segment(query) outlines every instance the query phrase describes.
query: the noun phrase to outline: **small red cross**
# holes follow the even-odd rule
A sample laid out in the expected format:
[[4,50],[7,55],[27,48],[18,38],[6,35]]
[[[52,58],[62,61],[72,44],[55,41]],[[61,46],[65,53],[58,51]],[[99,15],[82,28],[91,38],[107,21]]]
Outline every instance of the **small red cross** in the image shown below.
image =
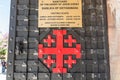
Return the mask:
[[72,64],[76,64],[76,60],[73,60],[71,55],[70,57],[69,55],[68,60],[64,60],[64,63],[69,65],[67,66],[70,68],[72,68]]
[[44,42],[48,44],[48,47],[51,47],[52,43],[56,42],[55,41],[55,39],[52,39],[51,35],[48,35],[48,39],[44,39]]
[[47,59],[43,61],[46,65],[47,63],[47,65],[49,69],[54,62],[55,64],[55,60],[52,60],[51,56],[47,56],[49,57]]
[[72,38],[72,35],[69,35],[67,40],[66,38],[64,41],[66,43],[68,43],[69,47],[72,47],[72,43],[76,43],[76,40]]

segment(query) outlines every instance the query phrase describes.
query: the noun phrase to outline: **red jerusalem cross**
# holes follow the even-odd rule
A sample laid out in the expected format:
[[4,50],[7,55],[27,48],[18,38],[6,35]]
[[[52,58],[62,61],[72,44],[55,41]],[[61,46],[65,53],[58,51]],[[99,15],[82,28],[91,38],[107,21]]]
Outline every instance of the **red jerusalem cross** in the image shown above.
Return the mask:
[[[81,45],[80,44],[76,44],[76,48],[72,48],[72,43],[76,43],[76,40],[74,39],[72,39],[72,35],[70,35],[68,36],[68,40],[63,38],[64,35],[66,35],[66,30],[53,30],[53,33],[56,37],[56,48],[51,47],[51,44],[55,42],[54,38],[53,40],[52,38],[49,34],[48,37],[48,39],[43,39],[45,40],[43,41],[48,43],[48,47],[50,48],[47,48],[43,47],[43,44],[39,44],[38,56],[39,58],[43,58],[43,56],[47,54],[48,55],[48,59],[43,61],[45,62],[43,63],[47,64],[47,65],[50,69],[51,64],[56,63],[56,68],[53,68],[52,71],[54,73],[67,73],[67,69],[63,67],[65,66],[62,65],[67,64],[68,64],[68,67],[71,68],[72,68],[72,64],[76,64],[76,60],[74,60],[72,59],[72,55],[75,55],[77,59],[80,58],[81,58],[81,51],[80,53],[81,49]],[[50,58],[50,55],[56,55],[56,60],[53,60],[51,56]],[[64,44],[63,46],[64,43],[68,43],[69,48],[68,46],[68,48],[64,48]],[[68,55],[68,60],[64,60],[64,55]]]

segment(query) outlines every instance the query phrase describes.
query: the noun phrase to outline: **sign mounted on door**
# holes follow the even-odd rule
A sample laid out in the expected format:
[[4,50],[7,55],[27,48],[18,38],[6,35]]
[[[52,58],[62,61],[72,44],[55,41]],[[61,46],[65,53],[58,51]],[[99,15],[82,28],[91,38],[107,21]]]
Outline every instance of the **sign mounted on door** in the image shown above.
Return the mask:
[[53,27],[51,28],[56,27],[82,27],[82,0],[39,0],[39,10],[38,17],[39,15],[38,20],[38,27],[40,28],[44,27],[42,28],[47,27]]

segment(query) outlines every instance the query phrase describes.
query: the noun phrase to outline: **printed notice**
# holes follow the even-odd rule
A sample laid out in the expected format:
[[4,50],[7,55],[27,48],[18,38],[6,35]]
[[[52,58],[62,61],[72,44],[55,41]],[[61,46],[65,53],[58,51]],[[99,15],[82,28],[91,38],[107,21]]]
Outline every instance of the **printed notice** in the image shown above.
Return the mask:
[[38,25],[40,28],[44,27],[42,28],[47,27],[82,27],[82,0],[39,0],[39,8],[38,21]]

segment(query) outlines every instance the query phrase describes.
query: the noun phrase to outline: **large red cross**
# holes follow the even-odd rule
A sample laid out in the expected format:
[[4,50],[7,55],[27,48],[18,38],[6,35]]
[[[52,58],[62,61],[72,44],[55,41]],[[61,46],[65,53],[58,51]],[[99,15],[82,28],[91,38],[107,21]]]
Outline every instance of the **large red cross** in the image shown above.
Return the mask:
[[[43,58],[43,55],[47,55],[45,54],[50,55],[56,55],[56,60],[54,61],[50,58],[52,57],[47,58],[49,59],[45,61],[46,64],[48,60],[48,66],[49,68],[52,63],[56,63],[56,68],[53,68],[52,71],[54,73],[67,73],[67,69],[65,68],[64,67],[64,62],[65,64],[68,63],[68,67],[71,68],[71,65],[76,63],[73,59],[72,61],[72,57],[69,57],[68,60],[65,60],[63,59],[64,55],[69,55],[67,56],[71,55],[75,55],[77,59],[78,58],[81,58],[81,45],[80,44],[76,44],[76,48],[64,48],[64,47],[63,43],[64,45],[64,40],[63,36],[66,35],[66,30],[53,30],[53,34],[56,35],[56,48],[52,48],[51,46],[51,48],[47,48],[43,47],[43,44],[39,44],[38,56],[39,58]],[[68,44],[71,44],[71,41],[68,41]],[[72,41],[71,35],[70,38]],[[75,43],[75,40],[74,41]],[[53,62],[50,62],[51,61]]]

